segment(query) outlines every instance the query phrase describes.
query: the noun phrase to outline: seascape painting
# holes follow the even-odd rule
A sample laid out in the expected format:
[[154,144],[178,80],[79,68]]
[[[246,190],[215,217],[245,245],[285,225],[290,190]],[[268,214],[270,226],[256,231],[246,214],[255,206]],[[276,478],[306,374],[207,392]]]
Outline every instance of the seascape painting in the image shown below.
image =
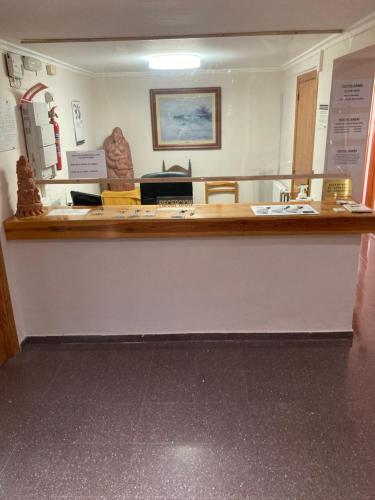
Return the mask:
[[210,96],[196,96],[182,95],[177,100],[175,97],[163,96],[159,100],[160,137],[162,142],[187,141],[195,141],[199,140],[208,141],[212,141],[214,132],[212,119],[213,113],[212,100]]
[[153,129],[154,149],[207,149],[220,147],[220,92],[216,89],[183,89],[159,90],[151,91],[151,101],[153,120]]

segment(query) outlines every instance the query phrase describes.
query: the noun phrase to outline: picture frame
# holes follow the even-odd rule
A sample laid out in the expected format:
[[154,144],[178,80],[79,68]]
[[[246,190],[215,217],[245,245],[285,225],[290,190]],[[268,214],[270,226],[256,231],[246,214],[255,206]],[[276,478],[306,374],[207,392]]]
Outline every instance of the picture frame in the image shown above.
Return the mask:
[[75,134],[76,146],[81,145],[85,143],[85,133],[83,123],[81,105],[80,101],[72,101],[71,104],[73,120]]
[[221,149],[221,87],[201,87],[197,88],[150,89],[150,99],[152,130],[153,150],[187,150],[210,149]]

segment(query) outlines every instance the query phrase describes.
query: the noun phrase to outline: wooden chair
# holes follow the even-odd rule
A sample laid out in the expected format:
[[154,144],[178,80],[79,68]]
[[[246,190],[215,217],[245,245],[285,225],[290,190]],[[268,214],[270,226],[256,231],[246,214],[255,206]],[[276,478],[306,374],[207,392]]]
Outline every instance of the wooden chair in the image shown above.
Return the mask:
[[205,183],[205,203],[208,204],[209,202],[209,196],[216,194],[221,194],[225,193],[234,195],[234,202],[238,204],[238,195],[239,191],[238,186],[238,182],[234,181],[211,181]]
[[166,170],[165,162],[163,159],[162,167],[162,171],[165,172],[180,172],[185,174],[189,176],[190,178],[192,175],[192,168],[191,161],[189,158],[188,167],[187,169],[179,165],[174,165],[167,169]]

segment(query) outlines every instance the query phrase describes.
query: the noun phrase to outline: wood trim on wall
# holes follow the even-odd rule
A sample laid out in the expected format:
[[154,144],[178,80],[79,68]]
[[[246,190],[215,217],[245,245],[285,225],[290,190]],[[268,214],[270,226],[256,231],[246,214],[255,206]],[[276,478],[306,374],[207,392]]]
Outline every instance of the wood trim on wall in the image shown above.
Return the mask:
[[[307,81],[315,79],[319,78],[318,77],[318,71],[314,69],[308,72],[302,74],[297,77],[297,79],[298,83]],[[297,86],[297,91],[298,89],[298,84]]]
[[[373,106],[370,117],[370,131],[368,144],[368,148],[372,148],[368,152],[368,160],[369,162],[367,174],[367,188],[365,194],[365,204],[372,208],[375,206],[375,122],[375,106]],[[364,184],[366,184],[366,180],[364,177]]]
[[[345,179],[350,177],[349,174],[341,173],[325,173],[315,174],[316,173],[310,175],[304,174],[295,175],[291,174],[267,175],[235,176],[179,177],[173,178],[173,183],[189,183],[193,182],[202,183],[213,181],[236,181],[240,182],[245,181],[265,181],[301,179],[308,177],[312,179],[336,179],[340,178]],[[148,184],[153,183],[157,184],[162,183],[169,183],[171,182],[170,178],[129,178],[122,177],[118,178],[91,178],[69,179],[35,179],[36,184],[40,185],[79,184],[105,184],[109,182],[114,183],[118,183],[123,182],[125,178],[128,182],[132,182],[136,184]]]
[[2,248],[0,243],[0,365],[19,351],[19,345],[13,311],[6,272]]
[[259,36],[305,35],[318,34],[341,34],[345,30],[341,28],[335,28],[331,29],[313,29],[273,30],[253,31],[231,32],[223,32],[194,34],[158,35],[121,36],[101,37],[83,37],[61,38],[30,38],[22,39],[20,43],[24,44],[55,43],[71,43],[94,42],[132,41],[167,40],[189,39],[206,38],[250,37]]

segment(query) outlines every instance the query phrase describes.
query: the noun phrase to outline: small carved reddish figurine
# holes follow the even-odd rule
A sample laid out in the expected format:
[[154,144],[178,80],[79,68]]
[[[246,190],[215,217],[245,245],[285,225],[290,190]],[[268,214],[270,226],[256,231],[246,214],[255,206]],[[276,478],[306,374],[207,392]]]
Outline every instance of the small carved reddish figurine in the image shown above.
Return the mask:
[[43,206],[39,192],[35,184],[33,173],[32,169],[28,161],[24,156],[21,156],[17,162],[17,167],[18,189],[17,194],[18,196],[16,216],[23,217],[39,215],[43,214]]

